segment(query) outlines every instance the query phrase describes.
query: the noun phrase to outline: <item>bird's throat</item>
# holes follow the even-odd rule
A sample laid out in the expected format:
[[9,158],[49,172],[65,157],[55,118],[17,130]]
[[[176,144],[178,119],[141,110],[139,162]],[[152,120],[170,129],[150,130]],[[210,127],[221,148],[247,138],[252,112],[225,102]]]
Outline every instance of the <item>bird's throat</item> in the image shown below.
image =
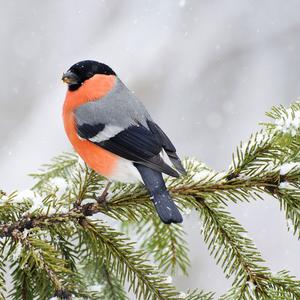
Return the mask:
[[106,95],[112,90],[115,85],[116,81],[116,76],[110,75],[96,74],[91,78],[83,82],[81,86],[77,89],[73,91],[68,90],[66,96],[64,106],[64,110],[72,111],[81,105],[91,101],[99,100]]

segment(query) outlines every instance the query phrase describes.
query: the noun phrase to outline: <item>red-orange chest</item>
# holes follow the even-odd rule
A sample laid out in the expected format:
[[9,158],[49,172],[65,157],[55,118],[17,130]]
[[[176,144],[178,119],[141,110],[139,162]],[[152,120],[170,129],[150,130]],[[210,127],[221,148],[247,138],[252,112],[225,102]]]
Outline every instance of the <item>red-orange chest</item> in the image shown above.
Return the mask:
[[99,99],[108,93],[112,88],[115,81],[115,77],[103,75],[94,75],[92,78],[84,82],[82,86],[77,91],[68,91],[66,97],[63,108],[63,118],[65,131],[69,139],[75,150],[86,163],[91,168],[101,175],[108,177],[112,174],[117,164],[118,158],[117,156],[111,153],[87,140],[78,137],[75,116],[75,112],[76,108],[85,103]]

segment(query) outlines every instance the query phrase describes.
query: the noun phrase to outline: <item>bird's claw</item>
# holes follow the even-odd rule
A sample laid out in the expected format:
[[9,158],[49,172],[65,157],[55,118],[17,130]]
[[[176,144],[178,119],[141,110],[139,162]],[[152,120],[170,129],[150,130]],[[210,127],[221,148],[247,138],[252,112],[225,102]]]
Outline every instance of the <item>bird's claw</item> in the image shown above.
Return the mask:
[[76,200],[73,205],[74,209],[79,209],[81,205],[80,201]]
[[107,199],[108,193],[106,190],[99,196],[96,196],[95,199],[99,205],[100,205],[106,209],[107,210],[109,210],[108,203],[106,199]]

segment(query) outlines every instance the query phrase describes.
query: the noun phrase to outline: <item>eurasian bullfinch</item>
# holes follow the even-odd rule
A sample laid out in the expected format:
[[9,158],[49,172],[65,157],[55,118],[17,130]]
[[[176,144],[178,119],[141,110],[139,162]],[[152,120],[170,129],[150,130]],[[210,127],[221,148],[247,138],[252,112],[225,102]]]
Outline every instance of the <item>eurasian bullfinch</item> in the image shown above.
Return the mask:
[[[182,216],[170,196],[163,179],[162,173],[175,177],[179,177],[179,173],[184,174],[186,173],[171,141],[158,125],[154,122],[142,103],[136,97],[124,84],[109,66],[92,60],[85,60],[75,64],[63,75],[62,80],[69,85],[63,108],[63,120],[66,133],[76,151],[90,168],[112,181],[131,182],[142,181],[148,190],[160,219],[166,224],[183,222]],[[167,154],[176,170],[170,167],[163,159],[161,155],[163,151]]]

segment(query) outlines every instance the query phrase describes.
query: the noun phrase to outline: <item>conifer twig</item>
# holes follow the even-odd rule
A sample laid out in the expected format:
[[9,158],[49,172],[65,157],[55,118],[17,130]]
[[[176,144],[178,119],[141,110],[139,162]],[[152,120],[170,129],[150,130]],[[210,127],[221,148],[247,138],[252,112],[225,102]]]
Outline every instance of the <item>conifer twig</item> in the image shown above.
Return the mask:
[[[4,270],[6,261],[10,261],[14,289],[9,293],[14,300],[39,298],[44,299],[54,295],[62,299],[128,299],[122,287],[127,280],[130,290],[140,299],[212,299],[213,294],[196,291],[178,293],[172,284],[161,273],[171,271],[173,275],[178,269],[188,275],[189,261],[185,233],[181,225],[164,225],[158,221],[153,205],[143,185],[128,185],[117,183],[110,187],[108,207],[103,207],[95,201],[95,195],[99,194],[104,185],[104,179],[92,171],[72,154],[64,154],[55,159],[40,172],[32,175],[36,180],[34,188],[27,192],[7,194],[0,191],[0,300],[6,296]],[[252,135],[248,141],[240,144],[233,156],[233,161],[226,172],[216,172],[194,159],[186,159],[185,164],[187,175],[176,179],[166,178],[169,191],[183,212],[194,210],[198,213],[202,226],[201,231],[210,253],[221,266],[226,277],[234,278],[231,289],[220,298],[225,299],[300,299],[300,282],[286,271],[281,271],[274,275],[268,268],[253,241],[247,236],[247,232],[227,210],[227,204],[263,199],[266,194],[273,196],[283,210],[294,235],[300,236],[300,102],[295,102],[290,108],[274,107],[268,115],[273,119],[273,123],[266,123],[262,130]],[[133,244],[124,234],[103,221],[104,214],[116,220],[130,232],[138,233],[139,244]],[[146,257],[150,257],[158,264],[158,268],[149,264]],[[91,284],[96,285],[96,289],[91,289]],[[86,277],[86,272],[93,275]]]

